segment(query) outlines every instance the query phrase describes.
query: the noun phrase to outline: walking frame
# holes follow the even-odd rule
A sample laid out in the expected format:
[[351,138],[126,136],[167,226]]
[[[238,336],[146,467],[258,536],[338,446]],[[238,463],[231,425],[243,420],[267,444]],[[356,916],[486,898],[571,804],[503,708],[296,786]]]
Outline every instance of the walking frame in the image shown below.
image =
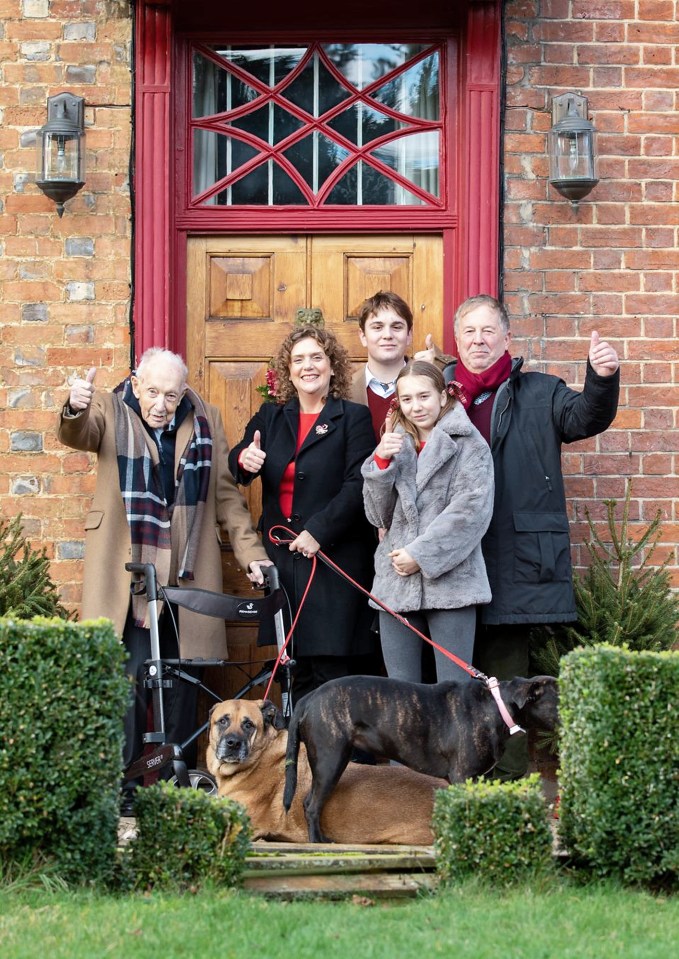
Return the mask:
[[[164,690],[172,687],[175,682],[185,682],[198,687],[217,703],[223,698],[196,677],[185,671],[186,667],[229,666],[228,660],[188,659],[163,659],[160,652],[159,607],[162,602],[172,603],[202,614],[222,619],[232,624],[250,622],[273,615],[279,659],[266,661],[257,674],[248,680],[232,698],[241,699],[255,686],[270,682],[277,662],[276,679],[281,687],[283,714],[291,713],[290,674],[293,661],[283,653],[285,634],[282,610],[288,601],[275,566],[263,567],[265,596],[251,598],[189,588],[158,586],[154,564],[128,563],[124,568],[138,577],[130,587],[135,593],[145,591],[149,614],[150,640],[150,658],[146,660],[144,686],[151,690],[153,729],[144,734],[143,743],[155,747],[133,760],[124,772],[124,780],[133,780],[159,771],[172,764],[175,784],[184,787],[200,788],[210,793],[216,792],[216,782],[204,769],[188,770],[183,753],[209,726],[209,719],[201,725],[182,744],[166,742]],[[179,653],[181,658],[181,648],[178,624],[174,621]]]

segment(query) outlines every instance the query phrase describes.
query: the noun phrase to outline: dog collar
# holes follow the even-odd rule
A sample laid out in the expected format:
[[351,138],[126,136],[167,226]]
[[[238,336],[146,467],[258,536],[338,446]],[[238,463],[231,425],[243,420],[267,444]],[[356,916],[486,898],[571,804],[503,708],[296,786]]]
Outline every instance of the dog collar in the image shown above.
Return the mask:
[[490,677],[487,681],[487,685],[496,703],[501,716],[503,720],[509,729],[510,735],[526,732],[520,725],[516,724],[503,701],[500,693],[499,682],[496,677]]

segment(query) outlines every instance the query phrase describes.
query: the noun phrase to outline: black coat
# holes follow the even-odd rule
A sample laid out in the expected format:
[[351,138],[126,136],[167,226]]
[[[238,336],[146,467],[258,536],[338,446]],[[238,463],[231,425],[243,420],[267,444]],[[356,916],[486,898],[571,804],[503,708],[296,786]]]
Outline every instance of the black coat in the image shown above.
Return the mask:
[[[365,588],[370,589],[373,577],[373,555],[376,543],[374,531],[365,517],[363,506],[361,465],[374,449],[375,441],[368,407],[330,397],[297,454],[292,517],[284,517],[279,507],[279,490],[284,471],[295,455],[298,434],[299,404],[296,398],[283,406],[265,402],[247,426],[243,440],[229,454],[229,465],[238,484],[246,485],[256,477],[238,467],[238,454],[251,443],[256,429],[261,432],[261,448],[267,453],[262,472],[262,514],[259,526],[266,551],[276,565],[295,614],[310,576],[311,561],[283,546],[274,546],[269,539],[269,529],[280,524],[298,533],[305,529],[319,542],[321,550]],[[296,627],[294,653],[299,656],[337,656],[362,655],[375,652],[376,640],[370,629],[373,616],[365,596],[318,560],[316,574]],[[260,629],[260,643],[274,642],[270,629]]]
[[[495,493],[493,517],[481,545],[492,592],[492,602],[481,609],[484,624],[569,622],[578,619],[573,592],[569,526],[561,463],[561,446],[603,432],[616,416],[620,382],[619,371],[608,377],[599,376],[588,362],[583,392],[572,390],[558,377],[537,372],[520,373],[523,359],[514,359],[510,378],[497,390],[491,418],[491,450],[494,463]],[[451,378],[452,369],[446,368],[446,378]]]

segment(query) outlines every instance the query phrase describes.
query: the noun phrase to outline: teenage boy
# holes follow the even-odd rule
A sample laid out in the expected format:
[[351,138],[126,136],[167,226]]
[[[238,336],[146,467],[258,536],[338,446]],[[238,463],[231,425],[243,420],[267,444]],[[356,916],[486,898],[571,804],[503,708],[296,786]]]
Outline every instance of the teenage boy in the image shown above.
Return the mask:
[[395,390],[395,380],[405,363],[405,355],[412,342],[413,315],[407,303],[395,293],[380,291],[364,301],[359,310],[359,335],[362,345],[367,349],[368,359],[366,365],[353,375],[350,400],[369,406],[377,443]]

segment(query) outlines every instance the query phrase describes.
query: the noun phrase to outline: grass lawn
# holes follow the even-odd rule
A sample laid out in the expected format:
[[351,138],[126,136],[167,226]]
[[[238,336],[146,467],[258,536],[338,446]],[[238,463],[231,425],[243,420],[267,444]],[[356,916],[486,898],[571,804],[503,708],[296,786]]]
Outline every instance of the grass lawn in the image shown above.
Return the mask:
[[49,888],[0,889],[0,954],[3,959],[98,959],[109,956],[131,959],[168,959],[179,957],[227,959],[364,959],[426,959],[429,955],[463,959],[643,959],[668,959],[679,941],[679,899],[605,885],[576,886],[556,880],[535,889],[528,887],[494,893],[471,886],[402,903],[306,902],[286,903],[266,900],[240,892],[206,891],[181,896],[161,895],[115,897]]

